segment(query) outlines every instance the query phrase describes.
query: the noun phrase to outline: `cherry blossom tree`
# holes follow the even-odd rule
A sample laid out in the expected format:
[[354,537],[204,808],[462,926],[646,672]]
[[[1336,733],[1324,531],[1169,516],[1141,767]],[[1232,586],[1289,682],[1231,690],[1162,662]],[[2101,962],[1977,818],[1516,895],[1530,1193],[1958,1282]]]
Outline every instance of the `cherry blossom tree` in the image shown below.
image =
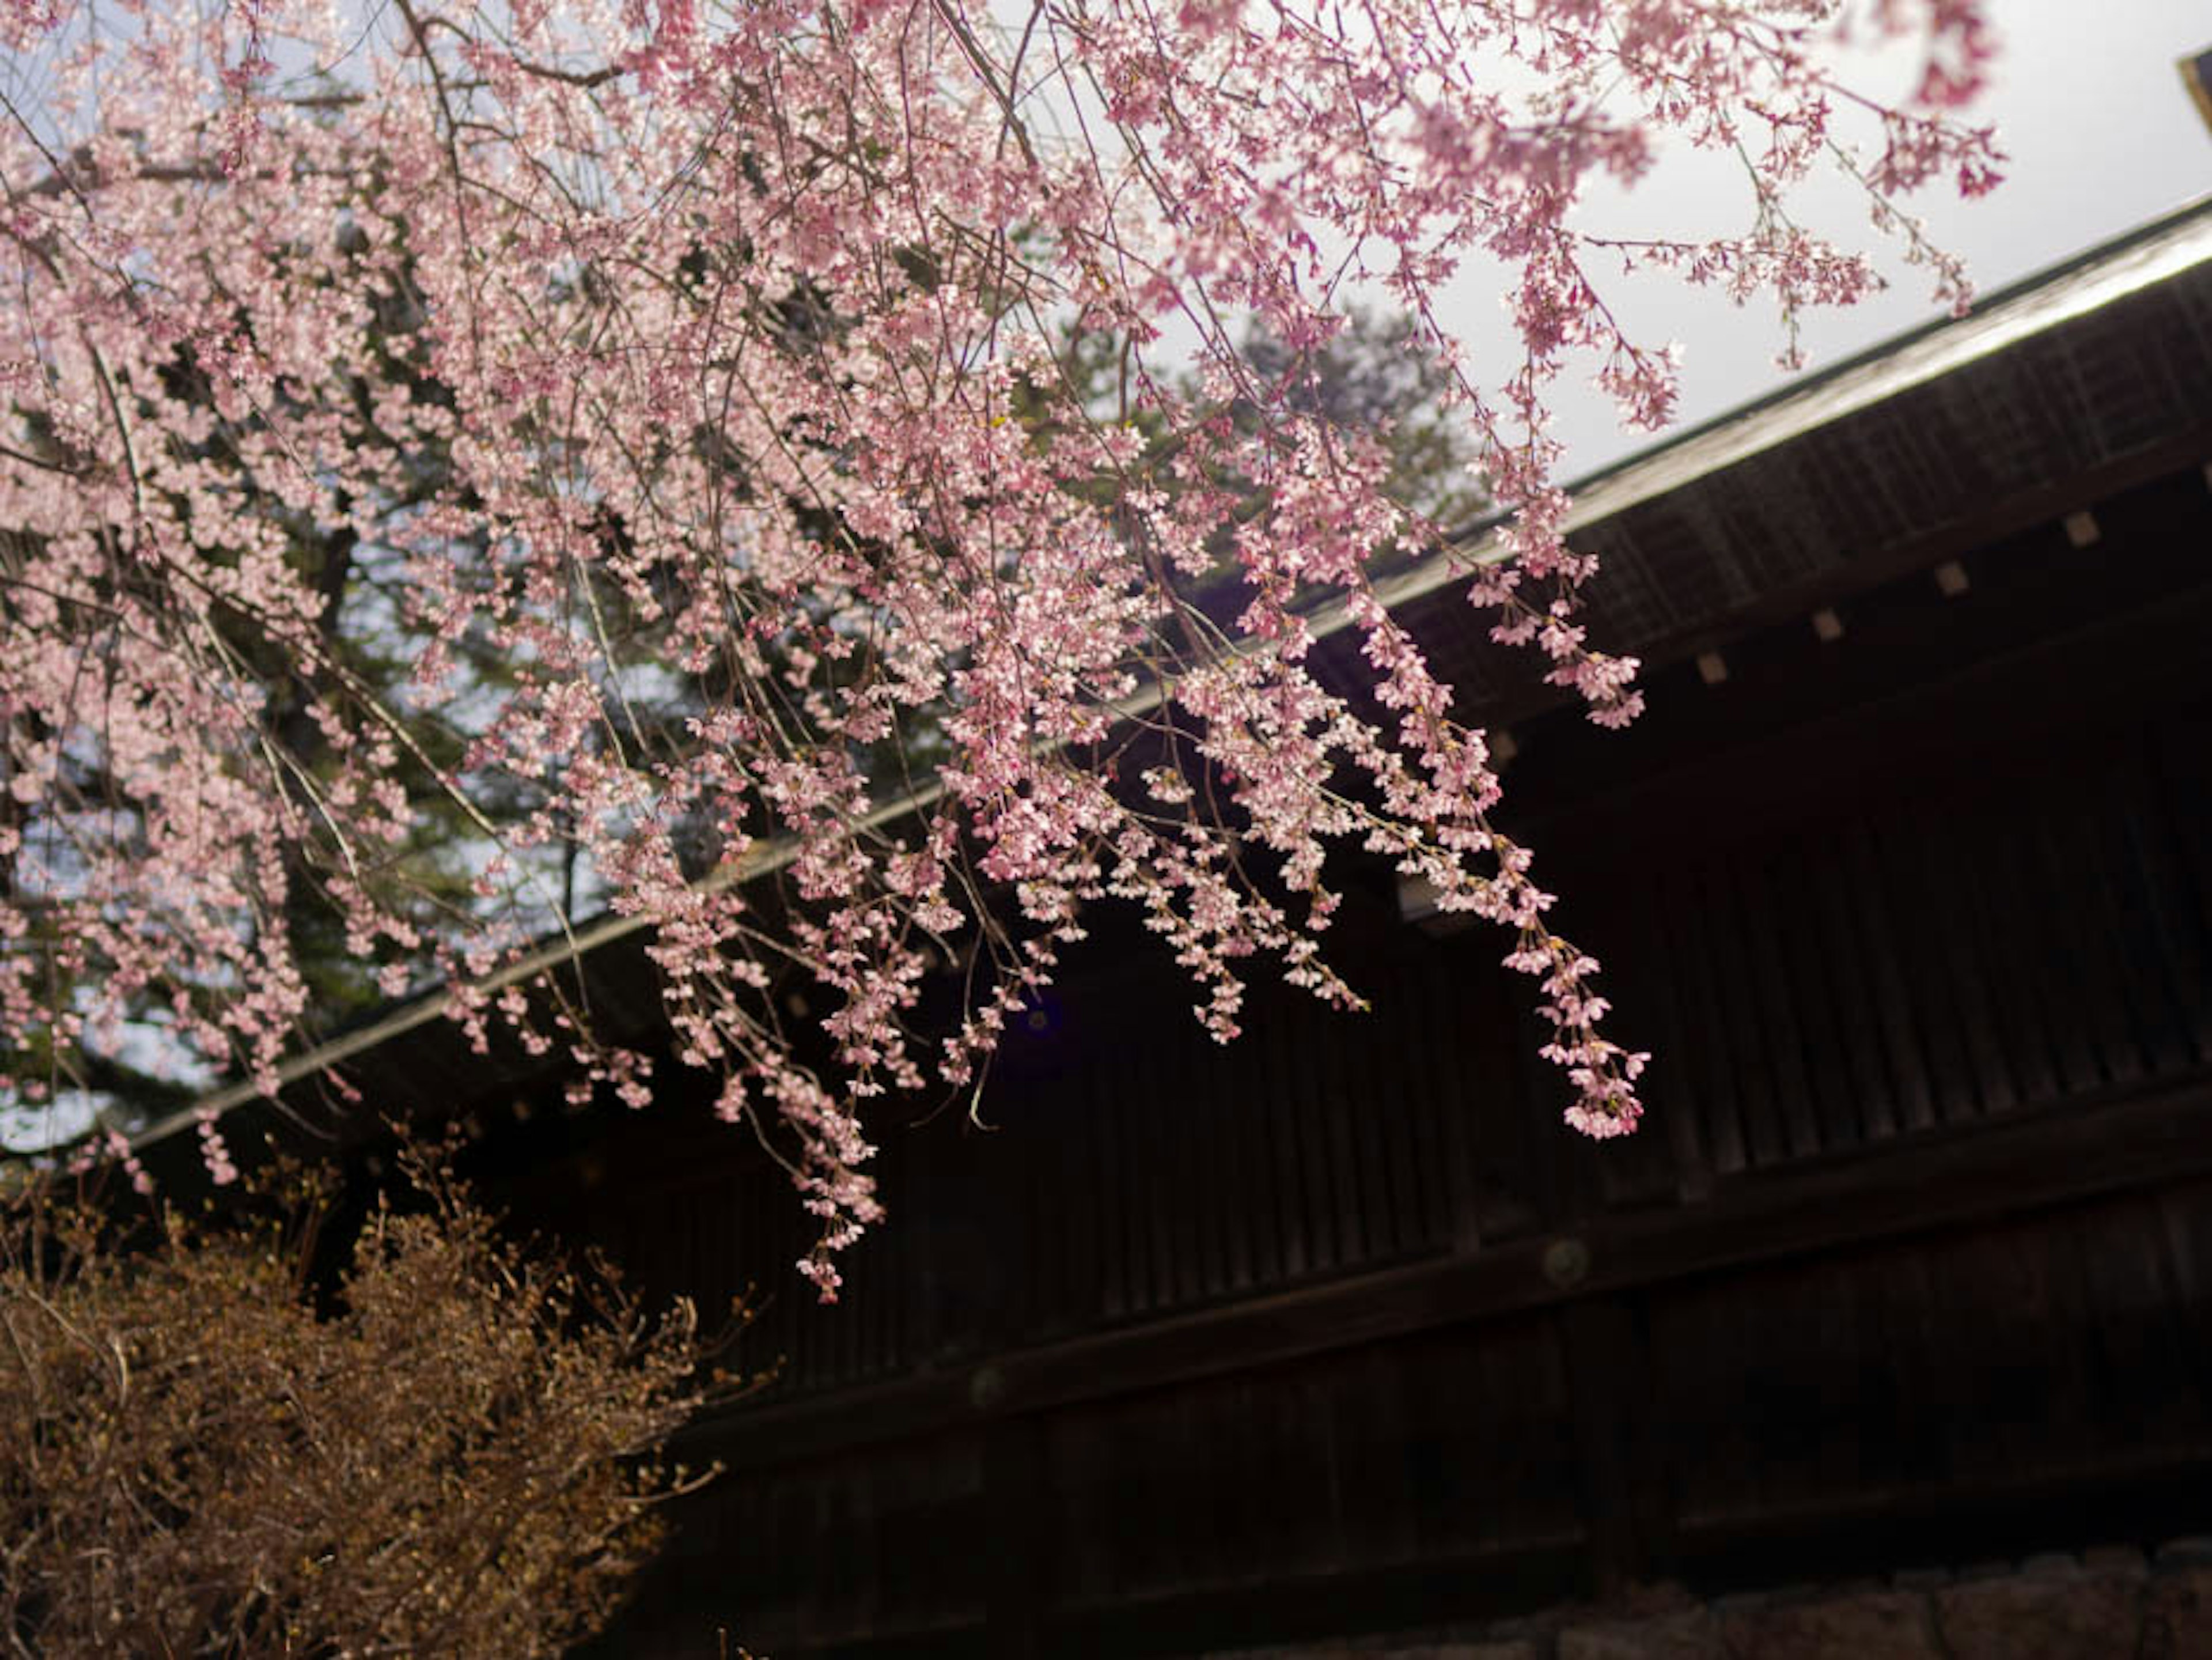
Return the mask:
[[[823,1223],[806,1273],[833,1294],[836,1251],[878,1217],[862,1115],[887,1090],[978,1090],[1000,1030],[1106,901],[1136,905],[1226,1039],[1255,969],[1356,1006],[1325,954],[1333,848],[1364,848],[1498,927],[1548,1023],[1571,1126],[1601,1137],[1634,1128],[1641,1057],[1604,1037],[1595,962],[1552,930],[1528,850],[1499,832],[1491,751],[1374,587],[1381,561],[1456,560],[1497,634],[1607,724],[1635,715],[1634,664],[1588,638],[1576,612],[1593,564],[1565,547],[1548,389],[1586,367],[1640,428],[1669,417],[1673,356],[1615,325],[1607,284],[1638,267],[1799,311],[1864,295],[1875,268],[1791,217],[1791,187],[1826,167],[1862,185],[1875,227],[1963,306],[1964,275],[1895,204],[1931,181],[1978,193],[1996,179],[1991,137],[1958,120],[1990,49],[1975,0],[392,0],[391,6],[7,0],[0,327],[0,1033],[16,1099],[51,1097],[149,1030],[165,1049],[272,1090],[313,1007],[301,930],[321,927],[386,995],[442,984],[455,1018],[572,1058],[577,1091],[650,1098],[650,1061],[594,1032],[574,975],[515,976],[528,951],[599,907],[650,922],[678,1060],[719,1076],[722,1114],[755,1127]],[[1388,423],[1337,419],[1328,370],[1356,303],[1401,311],[1474,460],[1468,484],[1507,515],[1503,557],[1477,562],[1395,483]],[[1594,180],[1635,181],[1668,139],[1741,158],[1746,229],[1719,240],[1607,236],[1574,213]],[[1842,30],[1911,35],[1925,55],[1917,96],[1887,108],[1839,82],[1826,47]],[[1468,261],[1502,269],[1517,345],[1508,362],[1470,361],[1439,295]],[[1356,631],[1373,684],[1358,703],[1323,689],[1308,660],[1324,611]],[[915,1018],[932,976],[962,988],[951,1030]],[[212,1118],[201,1129],[218,1177],[232,1166]],[[789,984],[823,1013],[795,1026]]]

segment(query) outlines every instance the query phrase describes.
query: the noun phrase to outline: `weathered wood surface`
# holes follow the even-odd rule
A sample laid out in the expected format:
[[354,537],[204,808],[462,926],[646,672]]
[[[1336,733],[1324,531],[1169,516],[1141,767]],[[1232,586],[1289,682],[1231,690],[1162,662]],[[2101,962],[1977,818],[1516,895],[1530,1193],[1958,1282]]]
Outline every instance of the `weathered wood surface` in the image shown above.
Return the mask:
[[777,1395],[691,1442],[732,1473],[694,1508],[619,1651],[709,1653],[715,1625],[776,1654],[1141,1654],[1276,1634],[1385,1628],[1671,1572],[1711,1586],[1884,1566],[2212,1527],[2212,497],[2194,470],[2096,503],[2103,540],[2083,551],[2050,523],[1978,548],[1968,595],[1944,600],[1922,572],[1857,596],[1834,643],[1797,624],[1731,642],[1727,683],[1662,670],[1643,729],[1613,740],[1565,720],[1527,724],[1509,783],[1635,1040],[1659,1049],[1650,1134],[1602,1148],[1569,1137],[1489,936],[1429,937],[1398,921],[1381,879],[1348,902],[1339,948],[1377,1011],[1342,1020],[1263,991],[1239,1046],[1206,1043],[1141,944],[1108,937],[1009,1052],[981,1134],[951,1115],[883,1137],[889,1227],[854,1256],[848,1303],[814,1310],[783,1278],[802,1242],[781,1181],[684,1118],[533,1122],[495,1134],[524,1207],[589,1230],[660,1286],[720,1298],[752,1278],[778,1288],[752,1352],[789,1358]]

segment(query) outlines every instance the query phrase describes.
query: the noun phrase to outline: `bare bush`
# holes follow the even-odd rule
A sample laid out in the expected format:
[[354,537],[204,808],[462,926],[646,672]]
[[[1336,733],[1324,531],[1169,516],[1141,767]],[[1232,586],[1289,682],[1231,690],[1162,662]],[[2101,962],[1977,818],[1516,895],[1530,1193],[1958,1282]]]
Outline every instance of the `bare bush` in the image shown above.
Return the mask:
[[411,1194],[399,1205],[379,1195],[319,1309],[313,1268],[332,1207],[331,1183],[296,1172],[261,1184],[256,1210],[218,1222],[145,1212],[126,1228],[80,1196],[48,1189],[12,1202],[0,1231],[0,1627],[13,1654],[192,1656],[545,1655],[603,1627],[661,1532],[657,1504],[705,1478],[662,1461],[656,1449],[703,1401],[746,1386],[711,1370],[689,1304],[653,1319],[597,1265],[581,1273],[545,1266],[515,1247],[459,1184],[442,1155],[407,1159]]

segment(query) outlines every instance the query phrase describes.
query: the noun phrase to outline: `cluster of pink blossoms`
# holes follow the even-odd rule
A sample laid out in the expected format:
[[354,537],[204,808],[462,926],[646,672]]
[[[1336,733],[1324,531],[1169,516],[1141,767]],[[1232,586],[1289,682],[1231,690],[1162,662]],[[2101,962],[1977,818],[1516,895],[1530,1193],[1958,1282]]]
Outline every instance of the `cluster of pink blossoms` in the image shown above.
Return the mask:
[[[18,1100],[69,1087],[126,1026],[271,1089],[311,1007],[299,917],[327,916],[388,993],[440,979],[471,1034],[571,1055],[580,1090],[648,1099],[651,1068],[598,1033],[572,975],[516,971],[569,911],[599,904],[650,923],[679,1061],[720,1073],[723,1112],[757,1127],[824,1225],[805,1271],[833,1294],[836,1251],[878,1216],[860,1114],[883,1091],[978,1087],[1000,1034],[1104,900],[1133,903],[1200,988],[1200,1018],[1228,1037],[1256,959],[1334,1003],[1358,1000],[1322,958],[1332,844],[1372,850],[1510,934],[1510,964],[1535,977],[1581,1130],[1632,1128],[1641,1061],[1602,1037],[1594,962],[1550,931],[1526,851],[1498,832],[1491,751],[1370,586],[1377,556],[1446,542],[1389,495],[1380,439],[1323,422],[1304,380],[1358,295],[1387,294],[1442,359],[1515,556],[1473,577],[1469,597],[1602,721],[1634,714],[1633,664],[1594,649],[1575,617],[1590,562],[1564,548],[1546,388],[1579,360],[1647,427],[1672,408],[1673,357],[1617,330],[1590,265],[1649,264],[1798,307],[1864,293],[1871,267],[1790,221],[1787,187],[1827,154],[1850,96],[1820,66],[1837,5],[1660,0],[1041,0],[1010,9],[961,0],[406,0],[361,15],[301,0],[197,7],[6,0],[9,94],[0,127],[0,1027]],[[1995,178],[1989,140],[1938,108],[1972,90],[1986,33],[1970,0],[1884,0],[1867,21],[1929,40],[1928,106],[1881,114],[1879,154],[1850,160],[1878,204],[1942,175],[1976,191]],[[1587,181],[1641,174],[1667,134],[1746,156],[1747,231],[1718,241],[1601,240],[1571,221]],[[1462,362],[1437,296],[1468,258],[1502,261],[1522,352],[1495,378]],[[1365,718],[1308,671],[1313,613],[1347,607],[1383,717]],[[926,987],[950,974],[966,999],[949,1037],[915,1030]],[[1249,324],[1289,348],[1289,369],[1262,377],[1237,344]]]

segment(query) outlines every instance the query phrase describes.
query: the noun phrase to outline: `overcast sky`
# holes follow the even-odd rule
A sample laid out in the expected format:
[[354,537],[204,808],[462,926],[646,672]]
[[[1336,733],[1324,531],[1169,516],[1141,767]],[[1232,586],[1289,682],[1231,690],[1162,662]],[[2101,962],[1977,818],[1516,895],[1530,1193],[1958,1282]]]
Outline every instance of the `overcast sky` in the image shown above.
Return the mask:
[[[1996,122],[2011,162],[2006,184],[1973,204],[1931,189],[1914,203],[1937,241],[1966,256],[1978,290],[1989,292],[2212,191],[2212,138],[2186,94],[2175,62],[2212,46],[2212,0],[1995,0],[2003,52],[1980,116]],[[1702,421],[1787,382],[1771,362],[1781,338],[1771,308],[1738,311],[1723,300],[1686,291],[1664,278],[1647,278],[1607,294],[1618,313],[1648,337],[1685,343],[1683,422]],[[1631,194],[1591,200],[1583,222],[1594,228],[1735,230],[1748,222],[1740,189],[1696,156],[1672,155]],[[1805,332],[1811,370],[1934,317],[1924,277],[1891,263],[1892,291],[1863,306],[1819,316]],[[1567,475],[1582,474],[1651,441],[1620,429],[1609,403],[1578,384],[1559,396],[1558,433],[1569,445]],[[1470,271],[1456,286],[1455,321],[1467,334],[1479,368],[1484,343],[1505,341],[1496,273]],[[1868,246],[1865,213],[1842,188],[1808,189],[1801,218],[1851,246]],[[1866,66],[1873,90],[1893,97],[1902,90],[1910,65],[1885,58]]]

